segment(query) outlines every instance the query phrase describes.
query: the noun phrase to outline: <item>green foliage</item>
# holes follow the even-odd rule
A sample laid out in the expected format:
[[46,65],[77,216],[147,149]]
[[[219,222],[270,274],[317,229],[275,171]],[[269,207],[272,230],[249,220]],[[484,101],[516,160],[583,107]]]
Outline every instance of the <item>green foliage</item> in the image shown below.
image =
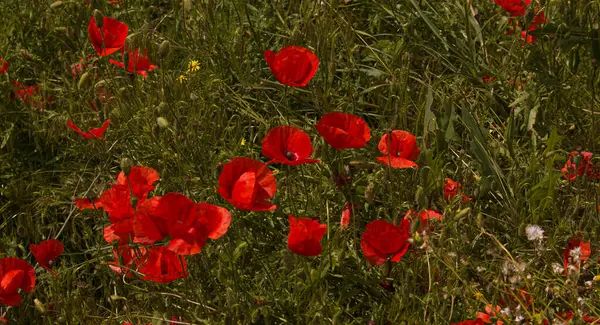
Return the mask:
[[[533,307],[520,302],[522,315],[529,320],[548,318],[565,310],[600,317],[598,282],[584,284],[600,272],[595,253],[579,279],[554,272],[553,263],[562,264],[562,253],[572,235],[580,234],[599,248],[598,183],[583,177],[568,183],[560,171],[572,150],[599,152],[598,66],[600,51],[598,36],[598,4],[592,1],[533,1],[536,8],[544,8],[550,23],[530,34],[538,38],[534,44],[522,44],[519,31],[506,36],[510,24],[505,13],[493,1],[363,0],[208,0],[156,1],[124,0],[117,6],[93,0],[89,9],[80,1],[3,0],[0,21],[0,56],[11,63],[9,70],[0,80],[0,184],[0,257],[15,256],[34,262],[27,246],[55,236],[65,244],[65,253],[57,262],[58,279],[37,267],[38,285],[18,308],[0,308],[11,324],[168,324],[172,316],[181,316],[184,324],[368,324],[449,324],[472,318],[487,304],[518,297],[518,290],[525,289],[536,298]],[[190,277],[165,285],[121,277],[106,266],[113,258],[111,246],[104,241],[101,233],[109,218],[99,211],[79,211],[73,204],[75,197],[95,198],[113,182],[123,158],[158,170],[161,177],[154,195],[177,191],[196,201],[228,206],[234,218],[227,234],[188,259]],[[319,164],[279,168],[275,201],[281,208],[272,213],[246,213],[234,209],[217,194],[218,164],[240,156],[261,160],[261,140],[270,128],[280,125],[295,125],[310,134]],[[443,225],[426,237],[416,236],[408,254],[390,269],[368,265],[360,249],[360,236],[369,220],[400,220],[408,209],[433,209],[444,213]],[[124,73],[102,57],[85,78],[71,75],[71,66],[93,52],[86,29],[94,8],[129,25],[128,46],[148,49],[150,60],[160,67],[145,78]],[[318,74],[306,88],[290,88],[276,82],[263,58],[264,49],[276,50],[289,44],[310,47],[320,59]],[[371,128],[373,138],[364,149],[336,151],[326,144],[313,127],[321,116],[336,110],[363,116]],[[391,169],[376,163],[378,138],[393,128],[416,134],[421,152],[418,169]],[[310,258],[294,255],[286,246],[289,213],[303,217],[317,216],[328,225],[322,256]],[[8,100],[14,80],[38,86],[43,96],[53,96],[54,102],[41,111],[19,100]],[[86,130],[111,119],[106,141],[84,140],[64,125],[69,118]],[[443,199],[444,178],[460,181],[471,202]],[[349,231],[339,230],[340,213],[350,198],[361,205],[354,212]],[[528,241],[524,228],[534,223],[546,231],[540,243]],[[352,186],[337,188],[331,180],[347,168],[352,176]],[[94,99],[102,86],[110,95],[107,104]],[[532,11],[516,20],[528,27],[534,15]],[[200,71],[186,72],[190,60],[198,60]],[[382,281],[392,282],[395,292],[385,290]],[[97,113],[90,109],[90,101],[103,108]],[[496,80],[486,84],[480,77],[493,76]]]

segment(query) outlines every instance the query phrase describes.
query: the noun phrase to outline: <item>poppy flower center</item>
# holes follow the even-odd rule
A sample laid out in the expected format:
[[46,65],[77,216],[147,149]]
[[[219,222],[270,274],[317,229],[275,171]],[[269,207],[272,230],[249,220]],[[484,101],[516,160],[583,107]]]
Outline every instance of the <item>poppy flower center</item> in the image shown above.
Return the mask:
[[286,151],[285,154],[286,158],[290,160],[294,161],[298,159],[298,154],[293,152]]

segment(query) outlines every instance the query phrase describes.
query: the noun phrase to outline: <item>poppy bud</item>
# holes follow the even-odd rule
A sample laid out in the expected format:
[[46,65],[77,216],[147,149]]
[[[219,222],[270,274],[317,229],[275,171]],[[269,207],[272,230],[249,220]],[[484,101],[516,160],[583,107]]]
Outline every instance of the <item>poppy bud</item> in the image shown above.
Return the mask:
[[478,213],[476,217],[476,225],[481,228],[483,227],[483,217],[481,213]]
[[21,49],[20,52],[19,52],[22,57],[27,60],[31,60],[33,59],[33,55],[26,50],[25,49]]
[[460,211],[456,214],[455,218],[458,219],[459,219],[463,217],[469,213],[471,209],[470,208],[466,208],[464,209],[458,210]]
[[54,9],[60,7],[63,3],[63,1],[59,0],[54,2],[50,5],[51,10],[52,9]]
[[162,117],[158,117],[156,121],[157,121],[158,126],[161,128],[167,128],[169,126],[169,122],[164,118]]
[[102,29],[103,22],[104,18],[102,12],[100,11],[101,10],[95,9],[92,15],[93,15],[96,25],[99,29]]
[[133,163],[130,158],[124,157],[126,158],[122,158],[120,165],[121,169],[126,174],[124,175],[128,175],[131,170],[132,165],[133,167]]
[[78,88],[81,89],[87,87],[91,80],[91,75],[89,72],[85,72],[81,77],[78,83]]
[[160,44],[158,52],[159,56],[164,58],[165,57],[169,54],[170,50],[170,43],[167,39]]
[[418,186],[417,189],[415,196],[415,200],[420,208],[425,208],[427,204],[427,199],[422,186]]
[[168,112],[168,106],[165,102],[161,102],[157,107],[157,110],[156,110],[160,117],[161,116],[166,115]]
[[365,190],[365,199],[369,204],[373,204],[375,195],[375,185],[373,182],[369,182],[366,187]]

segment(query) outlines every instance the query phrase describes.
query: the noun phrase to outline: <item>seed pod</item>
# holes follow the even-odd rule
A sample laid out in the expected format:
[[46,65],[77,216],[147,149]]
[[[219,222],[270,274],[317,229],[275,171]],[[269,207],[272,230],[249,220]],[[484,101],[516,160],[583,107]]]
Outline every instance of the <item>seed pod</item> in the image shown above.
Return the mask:
[[126,174],[124,175],[128,175],[131,170],[131,168],[133,164],[132,160],[126,157],[124,158],[122,158],[121,161],[120,166],[123,171]]
[[44,306],[41,302],[41,301],[36,298],[35,300],[34,298],[34,303],[35,307],[39,312],[44,313],[46,312],[46,310]]
[[163,58],[167,56],[169,54],[170,50],[170,43],[167,39],[160,44],[158,52],[159,56]]
[[88,85],[91,81],[91,75],[89,71],[87,72],[85,72],[81,77],[78,83],[78,88],[81,89],[87,87]]
[[167,103],[163,102],[162,102],[157,106],[157,110],[156,110],[159,115],[159,116],[163,116],[167,114],[168,112],[168,107]]
[[51,10],[52,9],[55,9],[63,5],[63,1],[59,0],[54,2],[50,5]]
[[157,121],[158,126],[161,128],[167,128],[169,125],[169,121],[162,117],[158,117],[156,121]]

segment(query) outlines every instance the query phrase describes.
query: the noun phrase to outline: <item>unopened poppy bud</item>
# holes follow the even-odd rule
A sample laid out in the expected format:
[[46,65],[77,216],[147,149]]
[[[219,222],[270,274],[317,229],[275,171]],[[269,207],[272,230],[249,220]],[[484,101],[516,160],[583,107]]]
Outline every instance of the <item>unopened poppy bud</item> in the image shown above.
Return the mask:
[[90,72],[85,72],[81,77],[78,83],[78,88],[81,89],[87,87],[91,80],[91,76]]
[[158,52],[159,56],[164,58],[165,57],[169,54],[170,50],[170,43],[167,39],[160,44]]
[[34,303],[35,307],[39,312],[44,313],[46,312],[46,310],[44,306],[41,302],[41,301],[36,298],[35,300],[34,298]]
[[103,21],[103,15],[101,11],[97,9],[95,9],[92,15],[93,15],[94,19],[96,24],[99,29],[102,29]]
[[466,209],[462,209],[456,214],[455,218],[458,219],[459,219],[465,216],[469,213],[471,209],[469,208],[464,208]]
[[168,112],[168,106],[165,102],[161,102],[157,107],[157,114],[158,112],[159,116],[163,116],[167,114]]
[[161,128],[167,128],[169,125],[169,121],[162,117],[158,117],[156,121],[157,121],[158,126]]
[[33,55],[26,50],[25,49],[21,49],[20,52],[19,52],[22,57],[27,60],[31,60],[33,59]]
[[121,170],[126,174],[124,175],[128,175],[131,170],[131,168],[133,164],[132,160],[126,157],[124,159],[123,157],[120,164]]
[[54,2],[50,5],[51,10],[52,9],[54,9],[60,7],[63,3],[63,1],[59,0]]
[[480,213],[478,213],[476,217],[476,225],[481,228],[483,227],[483,215]]
[[366,187],[365,190],[365,199],[369,204],[373,204],[375,195],[375,185],[373,182],[369,182]]

